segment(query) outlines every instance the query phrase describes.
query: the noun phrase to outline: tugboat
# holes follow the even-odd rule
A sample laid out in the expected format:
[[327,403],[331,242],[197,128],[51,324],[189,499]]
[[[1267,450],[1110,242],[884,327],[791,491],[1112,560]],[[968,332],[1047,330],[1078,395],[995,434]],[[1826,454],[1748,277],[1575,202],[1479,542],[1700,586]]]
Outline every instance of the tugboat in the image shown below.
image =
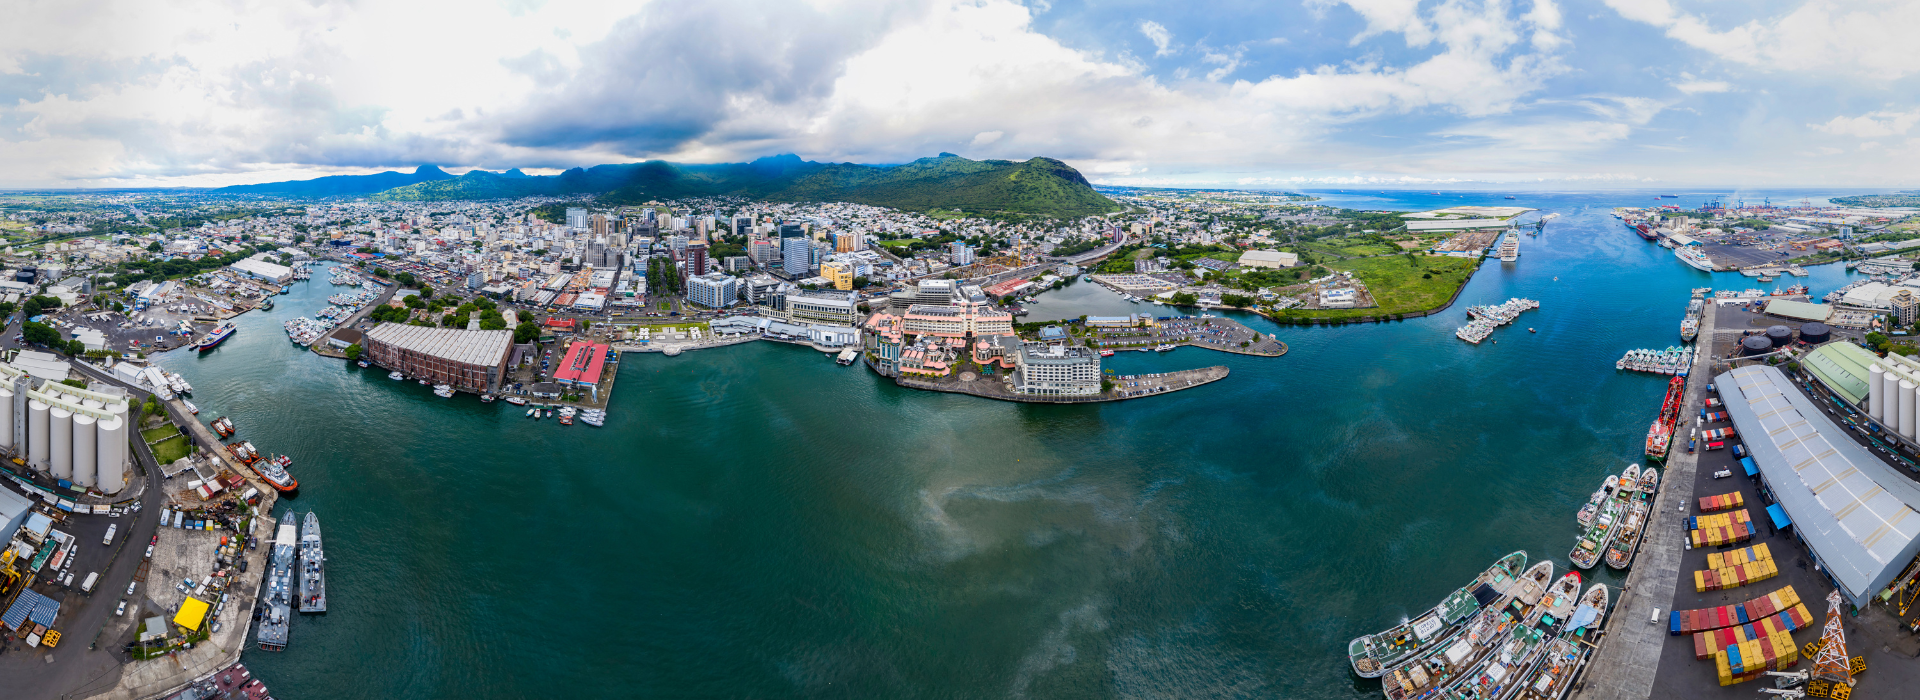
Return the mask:
[[310,511],[306,516],[302,528],[299,549],[301,564],[299,587],[300,602],[299,607],[301,613],[326,613],[326,593],[323,567],[325,559],[322,546],[321,533],[316,514]]
[[256,631],[256,642],[263,651],[283,651],[288,644],[289,621],[292,610],[292,574],[299,538],[293,512],[289,510],[280,518],[270,556],[270,568],[264,583],[266,591],[261,603],[262,611]]
[[223,438],[231,437],[236,431],[235,427],[231,420],[226,416],[222,416],[211,422],[210,427]]

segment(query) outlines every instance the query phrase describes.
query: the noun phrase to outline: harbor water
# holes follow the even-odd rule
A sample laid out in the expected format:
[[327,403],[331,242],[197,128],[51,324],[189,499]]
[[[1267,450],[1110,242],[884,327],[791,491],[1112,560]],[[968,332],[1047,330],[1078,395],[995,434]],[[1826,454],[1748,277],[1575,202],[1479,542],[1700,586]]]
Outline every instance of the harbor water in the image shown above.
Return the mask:
[[[1107,358],[1121,374],[1227,364],[1233,375],[1207,387],[1139,400],[1080,406],[1014,404],[905,389],[806,348],[762,342],[680,355],[626,355],[605,428],[527,420],[513,405],[434,397],[429,388],[310,354],[288,342],[280,323],[325,306],[325,274],[238,321],[239,333],[211,353],[174,352],[160,362],[190,380],[204,420],[227,414],[263,452],[291,454],[302,492],[280,507],[317,511],[327,530],[329,613],[294,619],[286,652],[246,651],[247,666],[284,696],[342,698],[699,697],[979,698],[1227,697],[1374,698],[1380,684],[1351,676],[1344,644],[1427,608],[1503,554],[1520,548],[1565,568],[1578,508],[1603,477],[1637,461],[1667,380],[1612,368],[1626,349],[1675,346],[1690,287],[1757,285],[1736,273],[1701,274],[1626,230],[1607,210],[1654,201],[1645,193],[1362,197],[1329,192],[1329,203],[1366,208],[1520,204],[1562,214],[1540,236],[1524,238],[1518,263],[1486,261],[1448,312],[1406,322],[1303,329],[1235,316],[1291,346],[1278,360],[1187,349]],[[1091,283],[1045,294],[1023,321],[1170,309],[1128,303]],[[1476,347],[1453,337],[1466,307],[1521,296],[1543,304]],[[1821,295],[1851,276],[1830,264],[1801,279]],[[1602,569],[1588,577],[1617,585],[1623,577]]]

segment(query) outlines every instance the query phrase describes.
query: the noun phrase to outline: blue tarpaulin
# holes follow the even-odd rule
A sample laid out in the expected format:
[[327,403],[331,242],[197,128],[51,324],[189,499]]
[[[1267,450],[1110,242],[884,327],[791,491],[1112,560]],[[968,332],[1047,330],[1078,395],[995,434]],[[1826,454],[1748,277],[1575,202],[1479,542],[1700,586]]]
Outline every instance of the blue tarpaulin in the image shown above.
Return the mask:
[[1748,458],[1741,458],[1740,462],[1744,469],[1746,475],[1751,476],[1757,475],[1757,467],[1750,457]]
[[1792,523],[1780,505],[1776,504],[1767,506],[1766,511],[1771,518],[1776,528],[1783,529],[1790,527]]

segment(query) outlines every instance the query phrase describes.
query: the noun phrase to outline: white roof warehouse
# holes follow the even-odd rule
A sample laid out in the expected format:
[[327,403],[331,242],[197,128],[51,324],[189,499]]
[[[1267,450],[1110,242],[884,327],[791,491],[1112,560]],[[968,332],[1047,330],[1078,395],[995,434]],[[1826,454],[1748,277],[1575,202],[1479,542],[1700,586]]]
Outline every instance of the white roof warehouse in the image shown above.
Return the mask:
[[1793,386],[1792,381],[1773,366],[1751,366],[1731,370],[1713,378],[1729,414],[1748,447],[1761,476],[1791,521],[1793,529],[1851,602],[1860,605],[1891,582],[1920,551],[1920,486],[1856,443]]
[[284,284],[292,280],[293,271],[289,267],[253,258],[247,258],[234,263],[229,267],[244,274],[276,284]]
[[480,393],[494,392],[504,378],[512,344],[512,330],[473,330],[425,327],[383,322],[365,333],[362,343],[369,361],[414,378],[426,379],[435,384],[447,384],[458,390]]

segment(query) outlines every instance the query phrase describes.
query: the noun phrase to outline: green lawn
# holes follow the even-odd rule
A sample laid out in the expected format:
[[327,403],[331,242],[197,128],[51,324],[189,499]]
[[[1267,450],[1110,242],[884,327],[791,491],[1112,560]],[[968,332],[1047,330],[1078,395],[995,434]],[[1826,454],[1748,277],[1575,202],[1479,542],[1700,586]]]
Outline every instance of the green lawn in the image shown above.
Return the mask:
[[179,434],[179,430],[171,424],[167,424],[159,427],[142,431],[142,436],[143,440],[150,443],[172,435]]
[[169,464],[186,456],[189,451],[189,445],[188,438],[184,435],[179,435],[153,445],[152,449],[156,459],[162,465]]
[[1333,262],[1324,265],[1330,269],[1353,271],[1372,293],[1378,306],[1374,308],[1322,310],[1288,310],[1282,316],[1298,318],[1350,318],[1409,313],[1436,308],[1447,301],[1459,287],[1463,285],[1477,267],[1480,259],[1431,256],[1414,256],[1410,265],[1405,255]]

